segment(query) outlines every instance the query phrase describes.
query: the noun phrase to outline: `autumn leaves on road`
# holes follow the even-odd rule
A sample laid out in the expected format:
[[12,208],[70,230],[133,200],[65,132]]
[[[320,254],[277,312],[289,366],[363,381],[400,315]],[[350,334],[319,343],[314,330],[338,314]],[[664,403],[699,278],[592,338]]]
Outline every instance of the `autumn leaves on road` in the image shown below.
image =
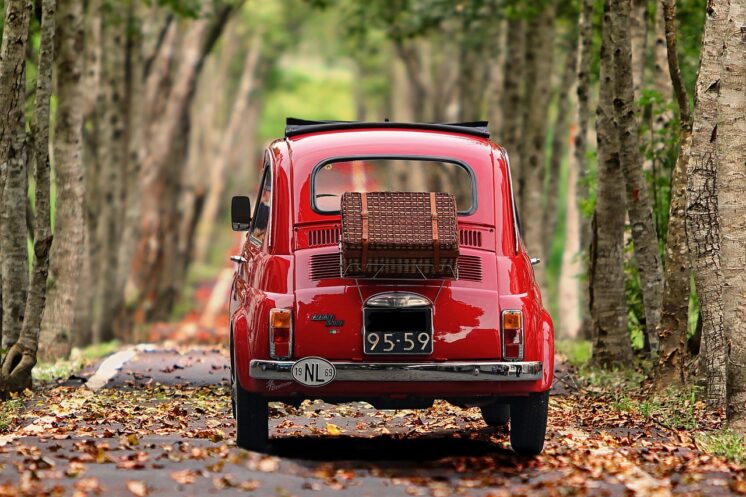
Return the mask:
[[648,398],[579,378],[562,362],[550,408],[550,421],[545,452],[534,460],[517,457],[509,449],[507,429],[487,428],[478,409],[461,409],[440,401],[427,410],[378,411],[362,403],[337,406],[308,401],[296,408],[274,403],[270,415],[271,453],[267,455],[239,450],[233,444],[234,424],[231,418],[226,349],[214,347],[140,349],[103,388],[93,391],[82,383],[96,368],[82,372],[82,379],[19,396],[20,408],[2,413],[7,423],[0,439],[0,495],[198,495],[217,491],[218,495],[249,492],[259,495],[435,495],[616,495],[733,494],[746,493],[746,473],[743,466],[706,453],[707,433],[721,424],[718,419],[704,416],[702,405],[680,397],[676,409],[667,404],[646,404]]

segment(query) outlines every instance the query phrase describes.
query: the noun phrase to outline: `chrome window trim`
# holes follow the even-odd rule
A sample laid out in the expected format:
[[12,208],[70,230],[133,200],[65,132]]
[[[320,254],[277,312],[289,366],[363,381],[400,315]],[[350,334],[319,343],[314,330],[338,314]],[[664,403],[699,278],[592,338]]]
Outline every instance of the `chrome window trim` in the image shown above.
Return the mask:
[[310,201],[312,210],[319,215],[340,215],[340,210],[330,211],[321,210],[317,207],[316,198],[316,176],[319,170],[328,164],[340,162],[345,162],[359,160],[401,160],[405,161],[410,160],[414,161],[451,163],[465,170],[469,176],[472,193],[471,198],[472,204],[469,210],[465,211],[461,211],[457,210],[457,216],[471,216],[477,212],[479,200],[476,175],[472,167],[466,162],[462,160],[449,157],[409,154],[365,154],[361,155],[347,155],[330,157],[321,161],[315,165],[311,172],[310,179]]
[[275,183],[274,185],[275,176],[273,168],[274,164],[269,153],[265,151],[264,165],[262,170],[260,188],[259,192],[260,194],[256,200],[255,214],[252,219],[252,223],[249,233],[249,241],[257,247],[261,248],[264,243],[264,240],[261,241],[253,236],[254,228],[254,220],[258,211],[259,204],[261,200],[261,193],[263,192],[266,174],[270,174],[270,179],[272,190],[272,194],[270,195],[269,210],[265,239],[267,243],[267,247],[272,247],[272,242],[273,206],[273,200],[275,192]]

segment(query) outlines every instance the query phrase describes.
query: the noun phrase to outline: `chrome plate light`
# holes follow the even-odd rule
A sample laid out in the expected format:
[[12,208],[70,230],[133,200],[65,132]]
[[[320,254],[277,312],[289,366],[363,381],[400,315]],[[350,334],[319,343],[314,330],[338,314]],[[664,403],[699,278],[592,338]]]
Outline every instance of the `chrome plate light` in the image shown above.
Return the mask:
[[366,301],[366,307],[387,308],[407,308],[426,307],[432,304],[426,297],[417,294],[406,292],[387,292],[374,295]]

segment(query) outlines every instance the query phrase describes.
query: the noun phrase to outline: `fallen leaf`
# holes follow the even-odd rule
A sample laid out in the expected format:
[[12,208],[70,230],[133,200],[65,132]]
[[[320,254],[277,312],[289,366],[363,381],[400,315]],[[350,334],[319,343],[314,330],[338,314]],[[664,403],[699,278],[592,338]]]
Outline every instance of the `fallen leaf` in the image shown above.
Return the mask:
[[127,488],[131,493],[137,497],[146,497],[148,494],[148,488],[146,484],[141,481],[136,481],[130,480],[126,482]]

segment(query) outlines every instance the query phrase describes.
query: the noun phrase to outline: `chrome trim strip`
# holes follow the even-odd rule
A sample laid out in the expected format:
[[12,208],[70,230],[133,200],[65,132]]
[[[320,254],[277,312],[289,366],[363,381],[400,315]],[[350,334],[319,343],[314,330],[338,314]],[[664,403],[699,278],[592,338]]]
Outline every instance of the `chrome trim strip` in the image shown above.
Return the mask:
[[[453,362],[431,363],[408,363],[332,362],[336,369],[335,381],[389,381],[393,382],[406,381],[418,382],[423,381],[437,382],[444,381],[468,382],[477,381],[533,381],[541,379],[543,374],[543,363],[539,361],[532,362]],[[253,379],[270,380],[293,380],[291,369],[295,361],[255,360],[250,361],[249,374]]]

